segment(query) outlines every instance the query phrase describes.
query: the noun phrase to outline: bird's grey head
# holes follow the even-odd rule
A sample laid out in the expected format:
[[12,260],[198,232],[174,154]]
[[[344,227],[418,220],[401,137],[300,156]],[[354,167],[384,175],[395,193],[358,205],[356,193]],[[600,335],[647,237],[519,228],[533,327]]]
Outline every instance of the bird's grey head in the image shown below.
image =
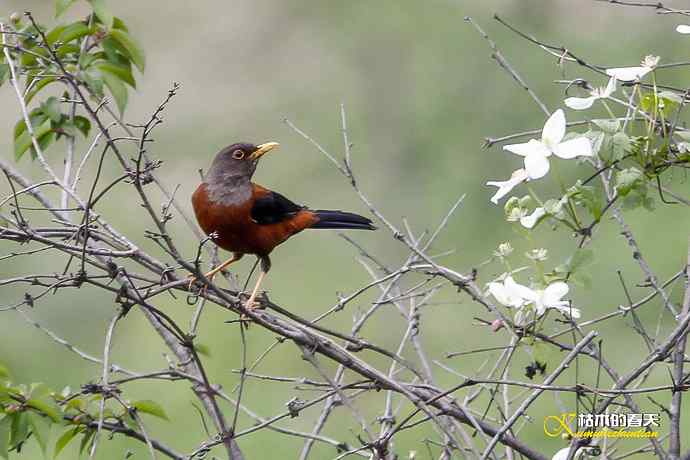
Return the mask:
[[246,199],[251,191],[250,181],[256,169],[259,160],[264,154],[277,147],[280,144],[273,142],[256,145],[249,143],[236,143],[226,147],[217,154],[204,180],[206,182],[211,199],[229,204]]

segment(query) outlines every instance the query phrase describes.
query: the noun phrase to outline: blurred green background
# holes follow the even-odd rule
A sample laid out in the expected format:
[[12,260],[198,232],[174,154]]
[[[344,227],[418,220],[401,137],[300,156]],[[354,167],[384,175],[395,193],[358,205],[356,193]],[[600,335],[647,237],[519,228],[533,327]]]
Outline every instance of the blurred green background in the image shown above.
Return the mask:
[[[645,54],[659,54],[663,62],[687,60],[690,39],[673,31],[681,17],[654,14],[652,9],[614,7],[601,2],[559,0],[467,1],[148,1],[121,0],[108,3],[145,47],[148,65],[126,114],[128,122],[145,122],[175,80],[184,86],[165,113],[148,153],[164,161],[159,173],[171,187],[180,183],[179,197],[190,210],[187,198],[197,185],[197,169],[206,168],[217,150],[235,141],[280,141],[281,149],[262,162],[255,180],[309,206],[367,212],[347,183],[330,163],[281,121],[287,117],[339,157],[342,153],[339,104],[346,104],[355,171],[362,189],[385,215],[399,225],[404,216],[417,232],[432,229],[462,192],[468,196],[435,246],[435,252],[456,249],[441,262],[462,272],[478,266],[502,241],[511,241],[518,257],[529,248],[550,248],[549,267],[561,264],[578,242],[564,231],[552,232],[544,225],[528,237],[504,221],[502,207],[488,203],[494,189],[483,185],[489,179],[505,180],[520,162],[497,147],[483,151],[482,139],[543,126],[543,114],[526,93],[491,59],[489,46],[463,18],[471,15],[497,43],[503,53],[552,111],[562,105],[563,92],[554,79],[583,77],[601,86],[606,81],[573,64],[561,71],[555,59],[506,30],[491,18],[495,12],[519,28],[551,43],[562,44],[590,62],[610,66],[636,65]],[[355,250],[333,232],[307,232],[274,251],[274,267],[265,285],[275,302],[309,319],[337,302],[337,293],[348,293],[370,280]],[[42,381],[56,388],[97,380],[101,369],[80,359],[11,312],[2,313],[0,324],[0,361],[11,369],[16,381]],[[431,356],[468,375],[499,355],[485,354],[448,360],[443,353],[505,344],[508,336],[475,326],[472,316],[488,317],[482,308],[450,289],[438,295],[439,304],[424,313],[420,335]],[[589,267],[591,286],[572,286],[571,294],[586,321],[626,303],[616,272],[621,269],[635,300],[648,291],[635,285],[644,279],[616,225],[606,220],[592,245],[597,260]],[[27,313],[60,336],[100,357],[105,328],[114,311],[113,297],[87,287],[46,297]],[[689,215],[682,207],[660,205],[654,215],[641,210],[626,214],[644,254],[662,280],[677,272],[686,259]],[[188,453],[206,439],[186,384],[129,383],[124,396],[129,399],[153,398],[165,406],[172,421],[147,420],[152,435]],[[241,354],[237,326],[223,323],[232,317],[211,307],[206,310],[200,329],[201,342],[210,348],[209,373],[229,391],[235,386]],[[116,330],[112,362],[140,371],[166,368],[165,349],[139,312],[132,311]],[[597,325],[608,360],[623,374],[641,360],[647,349],[626,320]],[[158,251],[142,234],[150,226],[133,195],[121,187],[99,211],[143,248]],[[249,381],[243,402],[264,418],[281,412],[292,397],[311,398],[314,391],[297,391],[292,384]],[[532,420],[519,425],[521,437],[550,455],[566,444],[544,436],[542,417],[575,408],[571,396],[546,396],[531,409]],[[264,430],[240,440],[246,458],[298,458],[303,440]],[[265,360],[256,372],[273,375],[318,377],[292,344],[285,343]],[[363,331],[363,337],[394,349],[406,325],[396,310],[384,309]],[[350,235],[391,265],[403,263],[407,253],[383,228],[375,233]],[[20,113],[9,85],[0,89],[0,155],[12,159],[12,129]],[[0,261],[0,276],[62,270],[61,259],[45,255]],[[30,9],[44,24],[52,22],[53,2],[44,0],[0,0],[0,15]],[[357,424],[343,407],[337,409],[324,434],[355,444]],[[403,459],[411,449],[428,458],[423,439],[436,436],[428,427],[406,432],[397,442],[396,449]],[[120,459],[129,448],[141,459],[147,455],[139,444],[118,438],[101,444],[97,459]],[[349,332],[353,314],[364,310],[374,291],[328,321],[327,325]],[[183,301],[160,297],[155,304],[187,325],[193,310]],[[275,338],[257,327],[248,331],[250,361],[260,354]],[[175,235],[190,258],[197,246],[179,217],[172,222]],[[383,394],[373,394],[357,402],[371,421],[383,410]],[[320,410],[312,408],[282,425],[309,432]],[[661,306],[653,301],[639,313],[648,330],[655,332]],[[687,70],[666,70],[663,80],[681,87],[688,87]],[[0,288],[0,304],[7,305],[22,299],[24,289]],[[524,379],[523,369],[533,357],[520,350],[510,377]],[[570,180],[587,174],[585,167],[567,164],[559,171]],[[480,281],[486,282],[503,270],[495,263],[480,269]],[[41,177],[41,170],[26,156],[19,166],[33,178]],[[435,366],[439,385],[458,384],[458,378]],[[579,362],[581,381],[592,383],[592,362]],[[533,186],[546,197],[559,192],[547,179]],[[318,445],[312,458],[334,458],[335,448]],[[661,365],[645,385],[669,383]],[[544,352],[550,370],[556,367],[563,355],[551,350]],[[680,192],[687,191],[687,182],[677,173],[671,186]],[[247,258],[236,269],[243,278],[254,261]],[[40,458],[37,448],[30,444],[21,458]],[[637,400],[648,411],[660,412],[646,397]],[[619,454],[640,444],[625,440],[619,444]],[[672,298],[679,302],[683,288],[681,283],[672,290]],[[59,166],[62,152],[53,149],[51,161]],[[666,315],[661,321],[662,332],[673,324]],[[77,458],[76,444],[62,458]],[[665,404],[668,395],[656,394],[654,400]],[[64,18],[79,18],[80,6]],[[17,249],[2,243],[2,255]],[[240,427],[251,426],[251,420],[241,416]],[[581,119],[581,115],[567,111],[568,120]],[[558,382],[573,383],[572,372]],[[561,328],[550,321],[547,331]],[[667,2],[681,9],[685,2]]]

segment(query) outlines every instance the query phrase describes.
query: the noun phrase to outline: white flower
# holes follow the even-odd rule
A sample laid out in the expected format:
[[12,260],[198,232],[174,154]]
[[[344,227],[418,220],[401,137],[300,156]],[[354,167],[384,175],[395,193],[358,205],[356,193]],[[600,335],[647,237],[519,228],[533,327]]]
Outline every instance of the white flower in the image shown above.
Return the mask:
[[[557,452],[552,458],[552,460],[567,460],[570,449],[570,447],[565,447]],[[573,458],[575,459],[580,458],[581,458],[585,450],[582,448],[578,448]]]
[[647,74],[655,68],[659,61],[659,57],[657,56],[647,55],[640,65],[642,66],[632,67],[627,67],[607,69],[606,74],[619,80],[628,82],[642,79]]
[[504,282],[492,282],[488,284],[489,291],[498,302],[505,306],[513,308],[520,308],[527,304],[528,302],[523,295],[530,289],[517,283],[516,283],[510,275],[505,277]]
[[690,34],[690,25],[679,25],[675,28],[678,33],[685,34]]
[[508,274],[502,283],[498,282],[492,282],[488,284],[489,291],[496,300],[503,305],[508,307],[520,309],[527,305],[533,304],[538,316],[543,315],[547,309],[555,309],[573,318],[579,318],[581,314],[579,309],[571,307],[569,302],[565,300],[560,300],[569,292],[569,287],[565,282],[557,281],[550,284],[544,289],[540,289],[534,290],[518,283]]
[[526,256],[527,257],[533,260],[538,261],[543,261],[547,260],[548,256],[548,250],[544,248],[537,248],[539,249],[534,249],[531,251],[525,254]]
[[508,256],[513,252],[513,248],[510,242],[506,242],[499,244],[498,248],[494,253],[495,256],[504,258]]
[[545,289],[533,290],[529,289],[530,293],[526,293],[525,298],[534,304],[536,311],[539,316],[543,315],[547,309],[556,309],[569,316],[576,318],[580,318],[580,313],[579,309],[571,308],[569,302],[565,300],[560,300],[570,291],[568,286],[565,282],[557,281],[548,285]]
[[558,109],[549,118],[543,127],[541,140],[532,139],[526,143],[506,145],[503,149],[524,157],[524,166],[530,179],[537,179],[545,176],[548,172],[550,167],[548,157],[552,154],[564,159],[570,159],[580,156],[592,156],[592,148],[589,140],[585,137],[580,137],[562,142],[566,129],[566,120],[562,109]]
[[498,187],[498,189],[490,201],[497,205],[499,200],[509,193],[513,188],[528,179],[528,172],[524,169],[518,169],[512,173],[511,178],[506,181],[489,181],[485,184],[488,185]]
[[542,207],[537,207],[531,214],[522,216],[520,219],[520,222],[522,226],[528,229],[532,229],[536,224],[546,213],[545,209]]
[[573,97],[566,98],[564,101],[565,105],[574,110],[582,110],[590,108],[597,99],[605,99],[611,96],[616,89],[616,77],[610,78],[606,87],[605,88],[599,87],[595,88],[590,92],[590,96],[585,98]]

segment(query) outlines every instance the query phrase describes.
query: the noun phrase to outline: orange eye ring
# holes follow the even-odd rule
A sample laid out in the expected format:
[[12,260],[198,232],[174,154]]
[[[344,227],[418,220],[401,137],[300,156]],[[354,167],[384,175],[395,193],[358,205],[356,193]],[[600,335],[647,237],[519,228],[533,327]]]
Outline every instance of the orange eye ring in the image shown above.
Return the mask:
[[235,159],[240,160],[244,159],[245,155],[245,154],[242,150],[238,149],[232,152],[232,157]]

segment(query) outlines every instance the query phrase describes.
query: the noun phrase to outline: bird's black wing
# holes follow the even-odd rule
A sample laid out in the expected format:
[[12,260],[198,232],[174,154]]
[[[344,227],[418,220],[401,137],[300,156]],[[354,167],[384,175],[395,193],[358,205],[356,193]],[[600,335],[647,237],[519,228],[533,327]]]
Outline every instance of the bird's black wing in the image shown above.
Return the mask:
[[251,210],[251,216],[254,221],[259,224],[272,224],[280,222],[293,216],[305,207],[296,204],[279,193],[273,192],[269,192],[266,196],[256,199]]

